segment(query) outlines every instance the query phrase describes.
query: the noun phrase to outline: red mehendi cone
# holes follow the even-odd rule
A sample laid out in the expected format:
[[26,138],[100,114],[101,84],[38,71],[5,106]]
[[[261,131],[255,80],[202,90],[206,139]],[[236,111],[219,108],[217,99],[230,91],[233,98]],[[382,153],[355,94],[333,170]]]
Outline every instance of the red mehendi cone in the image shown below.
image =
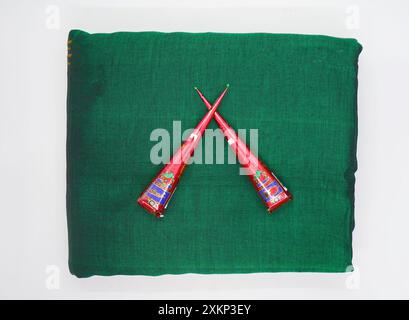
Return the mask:
[[[214,117],[219,127],[223,132],[228,143],[238,158],[243,167],[245,168],[250,179],[254,187],[266,206],[270,213],[285,203],[292,199],[292,195],[288,191],[271,171],[253,154],[245,143],[240,139],[236,133],[220,115],[219,113],[215,112]],[[195,87],[196,90],[208,109],[212,109],[211,105],[198,88]]]
[[154,214],[158,217],[163,217],[163,213],[167,206],[170,199],[175,191],[181,176],[189,160],[198,144],[206,128],[213,117],[216,110],[226,93],[228,88],[225,89],[205,116],[199,123],[189,137],[175,153],[170,161],[153,180],[149,186],[143,191],[137,202],[140,205],[150,213]]

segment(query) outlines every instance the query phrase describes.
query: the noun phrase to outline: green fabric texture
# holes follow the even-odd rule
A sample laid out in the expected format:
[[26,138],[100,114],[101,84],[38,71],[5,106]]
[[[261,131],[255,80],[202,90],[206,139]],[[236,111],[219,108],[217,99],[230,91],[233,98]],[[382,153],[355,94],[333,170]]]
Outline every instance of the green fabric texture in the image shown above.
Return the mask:
[[[356,153],[357,127],[357,60],[362,47],[356,40],[311,35],[126,32],[107,34],[90,34],[77,29],[69,33],[67,167],[67,215],[69,239],[69,265],[71,273],[79,277],[122,274],[146,275],[197,273],[310,272],[345,272],[352,262],[352,231],[354,227],[354,174],[357,168]],[[150,158],[151,149],[157,142],[149,140],[151,132],[158,128],[167,129],[172,137],[173,121],[181,121],[183,130],[195,127],[207,111],[192,87],[198,86],[212,104],[228,82],[231,87],[218,110],[234,129],[258,129],[258,154],[265,164],[274,172],[293,195],[293,200],[269,215],[248,178],[239,174],[240,164],[227,164],[229,146],[225,143],[225,164],[193,164],[188,166],[162,220],[150,214],[136,204],[136,199],[163,166],[152,164]],[[212,120],[208,129],[217,129],[216,123]]]

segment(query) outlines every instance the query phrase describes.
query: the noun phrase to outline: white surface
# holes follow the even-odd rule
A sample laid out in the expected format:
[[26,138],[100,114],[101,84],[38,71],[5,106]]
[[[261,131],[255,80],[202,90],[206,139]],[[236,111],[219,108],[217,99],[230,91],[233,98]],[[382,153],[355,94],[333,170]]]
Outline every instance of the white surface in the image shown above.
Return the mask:
[[[409,3],[405,1],[283,1],[279,2],[246,0],[190,1],[139,1],[137,6],[130,1],[74,1],[32,1],[0,0],[0,91],[0,298],[7,298],[216,298],[282,299],[288,298],[409,298],[409,206],[407,200],[409,196],[409,150],[408,146],[409,126],[408,84],[409,66]],[[67,238],[65,208],[66,62],[66,42],[68,31],[73,28],[97,32],[157,30],[155,31],[311,33],[357,38],[364,47],[359,64],[359,119],[358,166],[356,189],[356,228],[353,234],[354,262],[359,271],[352,274],[304,274],[190,275],[151,277],[135,276],[95,277],[80,280],[69,274],[67,263]]]

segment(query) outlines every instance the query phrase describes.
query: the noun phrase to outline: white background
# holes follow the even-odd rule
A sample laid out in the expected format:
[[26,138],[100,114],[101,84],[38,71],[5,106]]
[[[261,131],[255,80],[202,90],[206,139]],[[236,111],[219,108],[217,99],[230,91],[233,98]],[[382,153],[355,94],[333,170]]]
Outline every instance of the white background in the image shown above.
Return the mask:
[[[149,1],[58,1],[32,1],[0,0],[0,290],[0,298],[134,298],[138,299],[219,298],[279,299],[290,298],[409,298],[409,153],[408,149],[409,125],[409,1],[259,1],[255,0]],[[67,237],[65,207],[66,68],[66,43],[68,31],[73,28],[94,32],[130,31],[255,32],[318,34],[357,38],[364,48],[359,60],[359,110],[358,169],[356,187],[356,227],[353,235],[354,261],[357,271],[351,274],[300,274],[190,275],[152,277],[132,276],[97,277],[78,279],[69,273],[67,263]]]

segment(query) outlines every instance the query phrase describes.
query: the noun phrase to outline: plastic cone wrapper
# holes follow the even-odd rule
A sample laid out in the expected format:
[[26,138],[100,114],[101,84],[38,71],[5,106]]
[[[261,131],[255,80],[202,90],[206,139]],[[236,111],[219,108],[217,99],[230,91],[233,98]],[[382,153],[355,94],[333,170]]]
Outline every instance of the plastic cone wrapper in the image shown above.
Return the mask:
[[166,208],[172,196],[175,191],[180,179],[189,159],[190,159],[202,136],[209,123],[213,117],[216,110],[227,91],[228,85],[204,117],[195,128],[188,138],[175,153],[171,159],[141,194],[137,201],[144,209],[158,217],[163,217]]
[[[222,131],[228,143],[244,168],[254,187],[270,213],[285,203],[292,199],[292,195],[288,191],[278,179],[251,151],[244,141],[242,141],[234,130],[229,125],[218,112],[215,112],[214,117],[219,127]],[[199,89],[195,87],[195,89],[208,109],[212,109],[213,107],[204,96]]]

